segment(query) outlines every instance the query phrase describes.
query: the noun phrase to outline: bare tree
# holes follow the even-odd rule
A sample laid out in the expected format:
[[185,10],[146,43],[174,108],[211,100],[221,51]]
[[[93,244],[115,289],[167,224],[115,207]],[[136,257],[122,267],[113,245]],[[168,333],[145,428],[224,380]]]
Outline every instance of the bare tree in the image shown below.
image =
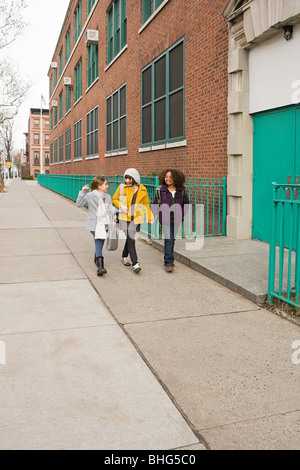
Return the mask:
[[[3,129],[3,133],[7,131],[4,124],[15,117],[18,112],[19,108],[25,97],[27,92],[30,88],[30,84],[23,80],[18,72],[12,67],[7,59],[2,57],[0,65],[0,125]],[[26,26],[23,17],[23,12],[27,5],[24,0],[0,0],[0,52],[11,44],[24,30]],[[0,192],[3,192],[3,182],[1,172],[0,175]]]
[[14,121],[12,120],[6,120],[0,127],[0,149],[5,156],[7,162],[12,162],[13,144],[13,131]]
[[30,87],[30,83],[24,82],[19,78],[19,75],[8,62],[5,64],[0,64],[0,125],[6,121],[11,120],[16,116],[21,105]]
[[26,26],[22,16],[24,10],[27,6],[24,0],[1,0],[0,9],[0,50],[7,46],[11,44],[24,30]]

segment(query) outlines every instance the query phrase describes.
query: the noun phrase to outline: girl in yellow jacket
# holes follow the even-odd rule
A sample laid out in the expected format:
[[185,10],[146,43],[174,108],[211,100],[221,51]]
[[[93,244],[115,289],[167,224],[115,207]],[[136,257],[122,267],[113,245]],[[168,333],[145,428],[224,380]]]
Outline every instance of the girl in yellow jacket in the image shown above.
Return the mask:
[[[126,242],[122,254],[122,263],[126,266],[133,266],[134,273],[139,273],[141,268],[138,262],[135,243],[135,235],[140,229],[140,224],[146,222],[153,223],[154,218],[151,211],[149,198],[146,187],[140,184],[140,177],[139,172],[135,169],[131,168],[126,170],[124,174],[125,182],[118,187],[112,199],[112,204],[120,210],[119,218],[120,224],[120,229],[126,233]],[[131,264],[127,258],[130,254]]]

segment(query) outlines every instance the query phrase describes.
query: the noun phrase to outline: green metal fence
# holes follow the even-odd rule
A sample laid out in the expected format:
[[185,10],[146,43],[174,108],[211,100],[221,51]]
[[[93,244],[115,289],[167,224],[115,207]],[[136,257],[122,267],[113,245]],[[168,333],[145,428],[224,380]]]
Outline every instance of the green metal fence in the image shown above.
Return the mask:
[[270,246],[269,272],[268,301],[271,305],[273,297],[298,308],[300,307],[300,300],[299,296],[300,292],[300,184],[281,184],[273,183],[273,209],[272,232],[272,238]]
[[[226,178],[187,178],[186,190],[191,204],[183,227],[180,236],[189,238],[207,236],[226,236]],[[91,182],[95,175],[54,175],[38,174],[38,183],[42,186],[58,193],[75,201],[81,188],[87,184],[91,187]],[[155,190],[159,185],[158,176],[141,176],[141,182],[147,189],[151,203],[155,196]],[[123,176],[119,175],[105,176],[108,181],[109,187],[108,192],[112,197],[118,187],[124,180]],[[146,224],[142,225],[141,231],[155,238],[163,238],[158,223],[153,226]]]

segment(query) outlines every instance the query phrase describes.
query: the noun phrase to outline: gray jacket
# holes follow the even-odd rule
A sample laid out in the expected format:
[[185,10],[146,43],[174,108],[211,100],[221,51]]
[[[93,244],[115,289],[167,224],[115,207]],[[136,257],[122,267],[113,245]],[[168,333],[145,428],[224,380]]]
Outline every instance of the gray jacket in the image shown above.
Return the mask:
[[[98,198],[93,192],[89,192],[85,193],[80,191],[77,198],[76,203],[76,207],[82,207],[86,205],[88,206],[88,214],[87,227],[86,225],[87,230],[94,232],[96,229],[97,222],[98,202]],[[112,204],[111,196],[108,194],[106,194],[104,199],[106,208],[109,214],[114,212]]]

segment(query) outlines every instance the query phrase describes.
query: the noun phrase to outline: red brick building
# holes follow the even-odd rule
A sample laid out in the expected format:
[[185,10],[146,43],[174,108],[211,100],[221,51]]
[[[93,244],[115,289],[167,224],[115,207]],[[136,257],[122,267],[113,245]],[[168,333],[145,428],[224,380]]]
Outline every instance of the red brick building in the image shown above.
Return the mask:
[[[41,115],[41,109],[37,108],[31,108],[28,123],[28,133],[26,133],[27,172],[35,178],[41,173],[49,173],[50,156],[49,141],[49,133],[50,129],[49,116],[49,109],[43,109]],[[23,175],[26,173],[25,169]]]
[[136,167],[143,176],[170,166],[180,168],[189,176],[222,177],[227,175],[228,95],[228,25],[222,14],[227,0],[71,0],[65,18],[49,70],[50,92],[50,174],[122,174],[127,167]]

